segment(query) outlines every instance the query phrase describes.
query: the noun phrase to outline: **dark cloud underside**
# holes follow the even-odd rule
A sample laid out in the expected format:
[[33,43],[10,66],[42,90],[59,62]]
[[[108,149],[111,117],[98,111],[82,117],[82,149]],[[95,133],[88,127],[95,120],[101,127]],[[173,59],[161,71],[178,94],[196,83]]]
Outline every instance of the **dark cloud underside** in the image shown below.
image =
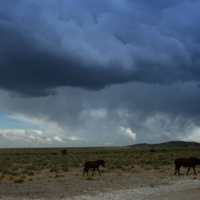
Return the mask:
[[[155,84],[172,84],[180,81],[184,82],[193,81],[199,82],[200,72],[199,66],[200,62],[199,53],[200,30],[197,17],[196,7],[200,5],[198,1],[190,1],[179,0],[166,2],[154,1],[143,1],[139,4],[134,1],[121,1],[115,4],[110,1],[102,2],[97,1],[95,4],[91,1],[79,4],[59,1],[46,2],[32,1],[21,2],[5,1],[1,1],[2,7],[0,10],[0,67],[0,88],[19,93],[24,96],[42,96],[47,95],[53,91],[56,87],[70,86],[93,90],[98,90],[114,84],[120,84],[134,81]],[[75,12],[75,7],[79,12]]]

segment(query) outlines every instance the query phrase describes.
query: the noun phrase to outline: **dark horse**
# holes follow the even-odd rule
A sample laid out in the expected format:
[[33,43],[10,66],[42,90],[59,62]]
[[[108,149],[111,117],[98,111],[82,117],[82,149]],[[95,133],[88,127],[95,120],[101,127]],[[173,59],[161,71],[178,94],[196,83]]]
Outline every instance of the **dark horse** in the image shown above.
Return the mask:
[[200,164],[200,159],[194,158],[179,158],[175,160],[175,174],[174,174],[175,176],[178,170],[178,174],[180,175],[180,168],[181,166],[188,167],[187,174],[188,176],[188,173],[191,167],[193,168],[195,174],[196,176],[195,165],[196,165]]
[[99,165],[103,165],[101,166],[105,167],[105,163],[104,160],[100,160],[96,161],[86,161],[85,163],[84,172],[83,170],[83,175],[84,175],[86,171],[87,175],[88,175],[89,168],[93,168],[93,170],[92,177],[94,174],[95,169],[96,167],[99,172],[100,177],[101,175],[101,173],[99,169]]

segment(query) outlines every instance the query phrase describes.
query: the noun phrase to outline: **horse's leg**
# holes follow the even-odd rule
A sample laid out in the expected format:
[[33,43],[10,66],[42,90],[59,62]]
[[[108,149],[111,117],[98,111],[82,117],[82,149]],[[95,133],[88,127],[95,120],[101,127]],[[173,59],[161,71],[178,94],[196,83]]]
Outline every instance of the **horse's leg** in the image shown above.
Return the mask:
[[179,175],[181,175],[180,172],[180,167],[182,166],[176,166],[176,170],[177,170]]
[[187,176],[189,171],[191,167],[191,166],[189,166],[187,172]]
[[88,176],[88,169],[90,168],[85,167],[83,173],[84,176],[85,172],[86,172]]
[[178,169],[179,175],[181,175],[180,170],[181,166],[179,166]]
[[178,168],[177,170],[177,166],[175,166],[175,171],[174,175],[176,175]]
[[196,176],[195,166],[193,166],[194,173]]
[[89,166],[86,170],[88,176]]
[[93,172],[92,176],[94,176],[95,167],[94,169],[93,167]]
[[97,168],[98,172],[99,170],[99,174],[101,177],[101,173],[98,167]]

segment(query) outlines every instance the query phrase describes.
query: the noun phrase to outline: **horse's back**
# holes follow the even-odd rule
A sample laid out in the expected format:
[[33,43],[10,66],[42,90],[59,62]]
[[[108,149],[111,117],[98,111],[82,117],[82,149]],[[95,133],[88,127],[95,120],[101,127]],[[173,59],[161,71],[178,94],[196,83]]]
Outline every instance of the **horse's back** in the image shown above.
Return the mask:
[[[97,168],[100,164],[101,164],[105,165],[104,164],[104,161],[100,160],[96,161],[86,161],[85,163],[85,167]],[[102,162],[103,162],[103,163],[102,163]]]
[[176,165],[182,166],[180,165],[187,167],[187,166],[191,166],[195,164],[194,160],[191,158],[179,158],[175,160],[175,165],[178,166]]
[[85,161],[85,167],[93,167],[95,165],[95,161]]

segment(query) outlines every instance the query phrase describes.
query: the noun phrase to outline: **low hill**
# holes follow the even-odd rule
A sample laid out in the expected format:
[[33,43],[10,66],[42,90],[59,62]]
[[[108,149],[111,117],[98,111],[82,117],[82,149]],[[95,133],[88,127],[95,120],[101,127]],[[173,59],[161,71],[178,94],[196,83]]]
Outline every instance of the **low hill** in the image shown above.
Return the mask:
[[133,145],[129,145],[132,146],[174,146],[189,145],[187,146],[196,145],[200,145],[200,143],[196,142],[192,142],[191,140],[191,142],[181,141],[168,141],[170,142],[158,143],[155,144],[141,143]]

